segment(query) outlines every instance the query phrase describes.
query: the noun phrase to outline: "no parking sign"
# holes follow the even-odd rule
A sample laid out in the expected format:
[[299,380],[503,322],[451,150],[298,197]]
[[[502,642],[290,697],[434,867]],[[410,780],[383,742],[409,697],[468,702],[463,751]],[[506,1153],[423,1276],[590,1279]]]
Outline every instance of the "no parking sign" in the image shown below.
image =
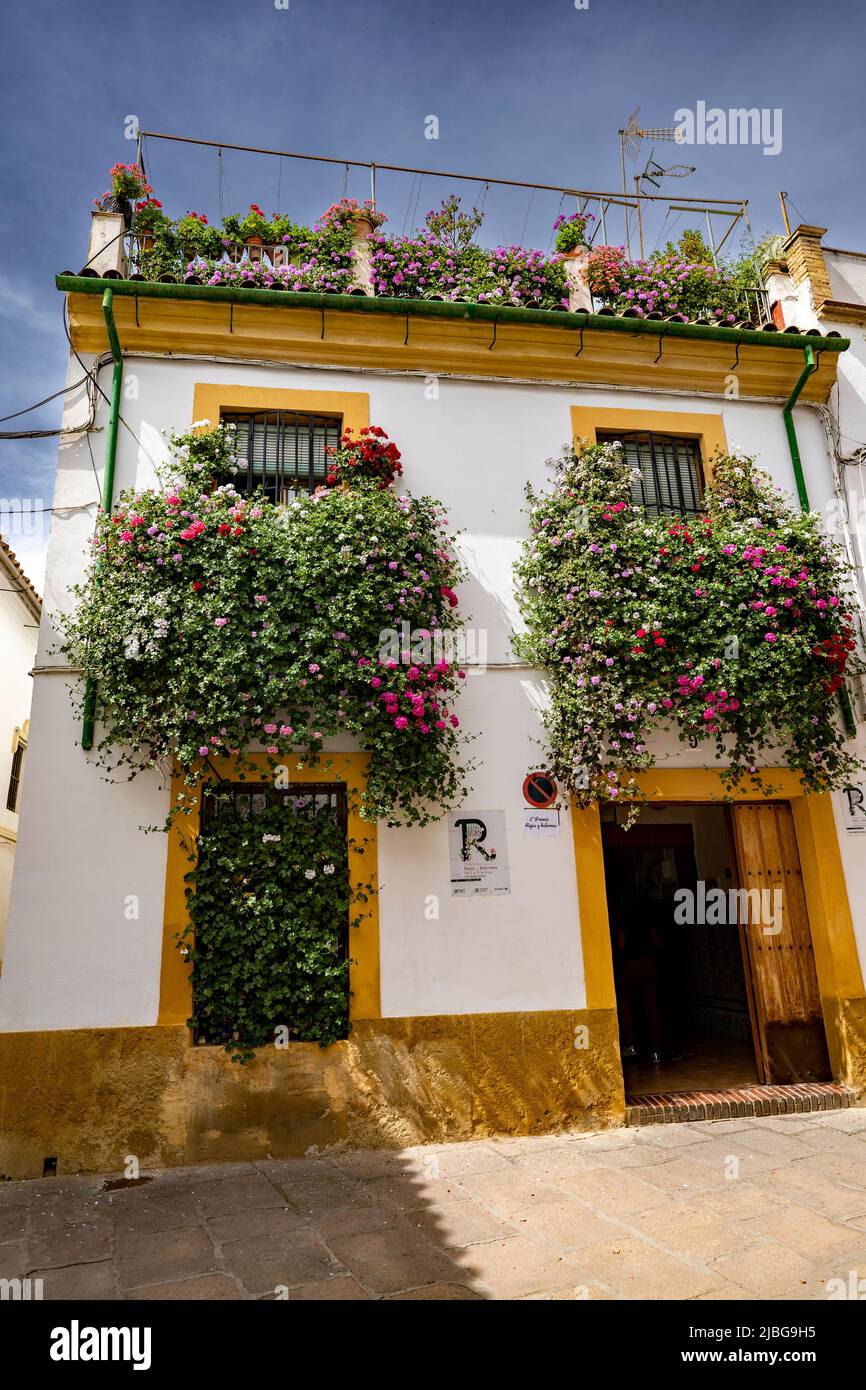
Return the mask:
[[523,795],[527,805],[537,810],[547,809],[553,805],[557,798],[558,792],[557,784],[553,777],[546,773],[537,772],[526,777],[523,784]]

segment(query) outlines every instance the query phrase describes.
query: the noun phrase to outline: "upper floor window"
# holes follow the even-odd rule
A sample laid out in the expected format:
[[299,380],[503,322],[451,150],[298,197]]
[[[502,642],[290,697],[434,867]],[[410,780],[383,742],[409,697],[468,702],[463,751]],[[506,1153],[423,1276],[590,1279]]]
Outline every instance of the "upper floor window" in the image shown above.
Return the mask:
[[327,471],[327,448],[339,446],[342,424],[341,418],[312,413],[281,411],[239,412],[222,412],[222,420],[237,427],[237,455],[247,464],[234,481],[238,491],[250,493],[260,486],[272,502],[287,502],[296,491],[311,491],[325,483]]
[[697,440],[649,432],[625,432],[606,431],[596,433],[599,444],[616,439],[622,443],[626,462],[635,472],[632,482],[632,496],[635,503],[643,506],[653,515],[662,513],[691,514],[702,511],[703,482],[699,447]]
[[10,778],[7,795],[6,810],[13,812],[17,811],[21,780],[23,771],[23,762],[26,749],[26,741],[19,736],[12,758]]

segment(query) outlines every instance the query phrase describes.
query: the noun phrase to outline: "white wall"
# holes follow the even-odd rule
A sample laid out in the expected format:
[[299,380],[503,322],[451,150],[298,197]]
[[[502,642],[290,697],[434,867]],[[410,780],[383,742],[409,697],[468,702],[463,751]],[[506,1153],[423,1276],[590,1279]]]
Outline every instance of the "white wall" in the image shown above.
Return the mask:
[[[32,669],[37,645],[37,620],[16,592],[7,592],[23,582],[0,565],[0,963],[3,959],[11,883],[20,810],[24,793],[24,782],[19,789],[17,812],[9,811],[6,805],[12,762],[15,731],[24,727],[29,716],[33,688]],[[28,758],[25,754],[25,775]]]
[[[487,630],[489,664],[513,662],[509,638],[515,614],[510,571],[525,531],[524,484],[542,486],[550,476],[543,463],[569,439],[571,404],[722,413],[729,442],[757,455],[782,486],[793,489],[791,465],[779,406],[638,392],[441,380],[438,400],[428,400],[423,378],[332,371],[129,360],[125,371],[138,379],[138,398],[123,401],[123,415],[144,445],[140,448],[124,428],[119,435],[117,489],[153,481],[153,460],[166,456],[162,430],[184,430],[192,420],[195,382],[369,393],[371,419],[385,428],[402,449],[407,488],[436,495],[447,505],[470,571],[460,603],[472,624]],[[481,762],[467,809],[506,811],[512,893],[506,897],[460,900],[451,898],[445,823],[408,831],[380,828],[379,851],[383,1013],[401,1015],[579,1007],[585,1003],[571,831],[566,813],[559,837],[528,839],[522,831],[522,780],[537,760],[539,676],[518,667],[470,677],[459,707],[465,728],[480,735],[469,751]],[[137,831],[137,825],[161,821],[168,800],[153,777],[109,788],[75,743],[76,729],[65,712],[64,678],[41,676],[33,717],[33,737],[40,750],[22,826],[6,968],[0,984],[0,1028],[48,1028],[153,1023],[157,1008],[166,842]],[[55,513],[49,560],[47,602],[64,607],[67,586],[80,576],[93,513]],[[824,506],[832,495],[831,469],[821,422],[812,410],[797,408],[797,424],[813,505]],[[96,496],[87,447],[72,443],[62,451],[56,505],[78,505]],[[862,851],[842,842],[849,884],[864,905]],[[702,754],[665,739],[658,752],[673,764],[700,765]],[[145,905],[137,925],[123,921],[123,899],[139,892]],[[427,895],[439,897],[439,920],[424,916]],[[48,623],[44,624],[41,659],[53,661]],[[860,905],[857,922],[866,955],[866,917]],[[99,470],[103,436],[93,435]],[[799,363],[792,353],[792,384]]]

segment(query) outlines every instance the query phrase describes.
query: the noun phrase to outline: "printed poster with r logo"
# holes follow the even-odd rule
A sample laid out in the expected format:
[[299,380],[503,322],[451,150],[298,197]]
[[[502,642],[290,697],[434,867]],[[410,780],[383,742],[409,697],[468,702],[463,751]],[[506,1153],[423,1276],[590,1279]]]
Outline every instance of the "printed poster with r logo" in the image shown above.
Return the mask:
[[448,827],[451,891],[453,896],[501,895],[510,893],[510,884],[504,810],[484,811],[464,810],[449,814]]

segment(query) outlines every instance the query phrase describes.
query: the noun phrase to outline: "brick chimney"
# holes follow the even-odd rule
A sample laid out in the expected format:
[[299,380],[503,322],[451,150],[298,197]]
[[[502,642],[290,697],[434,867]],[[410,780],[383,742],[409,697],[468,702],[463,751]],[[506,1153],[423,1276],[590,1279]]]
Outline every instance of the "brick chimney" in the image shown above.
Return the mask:
[[829,277],[821,246],[821,240],[827,229],[801,223],[791,234],[782,247],[782,253],[786,260],[790,276],[797,287],[808,279],[810,285],[813,309],[818,314],[823,303],[832,298]]

